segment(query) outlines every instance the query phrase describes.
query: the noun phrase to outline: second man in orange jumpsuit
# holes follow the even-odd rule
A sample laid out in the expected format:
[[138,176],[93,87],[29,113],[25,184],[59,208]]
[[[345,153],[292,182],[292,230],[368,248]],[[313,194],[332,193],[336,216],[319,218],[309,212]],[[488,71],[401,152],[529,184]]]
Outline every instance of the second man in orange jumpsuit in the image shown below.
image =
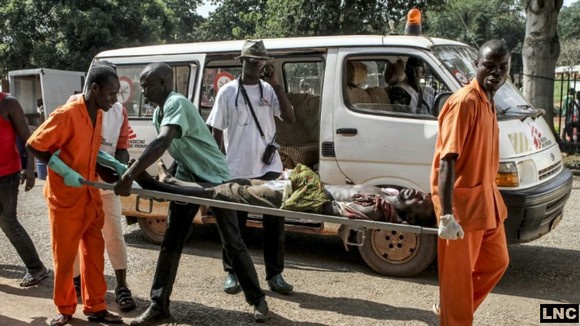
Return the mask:
[[493,97],[495,93],[505,82],[510,69],[510,51],[502,40],[490,40],[481,47],[475,63],[477,69],[475,79],[451,96],[444,106],[439,116],[439,130],[431,173],[431,185],[435,209],[439,222],[438,260],[440,293],[440,304],[434,307],[440,315],[441,325],[472,325],[474,312],[499,281],[507,268],[509,261],[504,226],[507,210],[495,181],[499,166],[499,131]]

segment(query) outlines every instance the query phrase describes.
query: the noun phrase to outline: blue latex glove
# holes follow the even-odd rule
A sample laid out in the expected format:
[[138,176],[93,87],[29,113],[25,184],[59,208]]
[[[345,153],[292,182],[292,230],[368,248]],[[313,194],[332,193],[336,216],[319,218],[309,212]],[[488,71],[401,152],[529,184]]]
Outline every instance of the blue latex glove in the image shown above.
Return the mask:
[[127,165],[124,164],[115,159],[114,157],[109,154],[105,152],[100,150],[97,157],[97,163],[114,169],[116,172],[118,176],[122,176],[127,169]]
[[84,181],[84,178],[78,173],[72,169],[63,162],[58,155],[60,153],[60,149],[52,155],[48,163],[48,167],[52,169],[57,174],[64,178],[65,185],[73,187],[77,187],[77,188],[82,186],[81,181]]

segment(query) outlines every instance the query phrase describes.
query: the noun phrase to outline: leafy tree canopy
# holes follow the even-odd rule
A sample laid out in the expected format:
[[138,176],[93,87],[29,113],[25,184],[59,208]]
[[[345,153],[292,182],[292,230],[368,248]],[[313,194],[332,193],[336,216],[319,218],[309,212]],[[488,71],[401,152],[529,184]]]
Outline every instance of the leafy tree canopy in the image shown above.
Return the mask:
[[558,19],[558,32],[561,44],[561,52],[557,65],[567,65],[571,66],[580,64],[580,0],[567,7],[563,7],[560,12]]
[[445,7],[430,9],[425,13],[424,33],[432,36],[457,40],[471,45],[477,48],[486,41],[495,38],[505,40],[508,46],[512,51],[512,72],[522,72],[522,63],[521,54],[523,42],[525,35],[525,14],[519,0],[450,0]]
[[183,40],[193,40],[193,32],[204,18],[196,14],[196,9],[202,0],[142,0],[138,1],[94,0],[58,1],[52,0],[0,0],[0,76],[5,75],[11,70],[44,67],[71,70],[86,70],[93,56],[100,51],[113,48],[153,44]]
[[384,34],[388,31],[388,21],[403,22],[400,26],[400,31],[404,27],[404,19],[408,10],[414,7],[421,9],[431,6],[439,6],[443,4],[444,0],[414,0],[410,1],[396,0],[322,0],[314,1],[292,0],[250,0],[246,1],[226,0],[213,1],[218,6],[215,12],[211,14],[208,21],[202,27],[201,39],[208,40],[221,40],[251,38],[266,38],[296,36],[360,34]]

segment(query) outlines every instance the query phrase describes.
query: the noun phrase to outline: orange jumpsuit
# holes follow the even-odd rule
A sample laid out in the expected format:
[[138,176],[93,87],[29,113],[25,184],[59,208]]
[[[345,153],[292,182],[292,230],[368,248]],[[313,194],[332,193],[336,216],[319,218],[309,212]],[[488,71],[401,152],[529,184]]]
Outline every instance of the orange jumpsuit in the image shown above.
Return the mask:
[[[44,188],[44,195],[47,199],[52,240],[52,250],[54,266],[54,289],[53,298],[59,314],[74,314],[77,303],[73,282],[73,264],[76,256],[80,249],[83,302],[85,312],[96,312],[106,309],[105,296],[107,288],[104,276],[104,243],[101,230],[104,222],[104,217],[99,190],[93,187],[84,186],[77,188],[66,186],[63,178],[48,168],[48,178]],[[87,180],[97,181],[96,161],[101,141],[102,110],[98,110],[94,127],[88,114],[84,99],[81,95],[76,101],[67,104],[54,111],[50,116],[29,138],[28,144],[38,151],[47,151],[53,153],[60,149],[60,159]]]
[[450,97],[439,115],[439,129],[431,174],[431,188],[434,207],[438,220],[442,212],[438,188],[440,159],[453,152],[458,155],[455,165],[455,180],[452,199],[454,216],[465,232],[465,239],[451,240],[438,239],[438,259],[440,294],[440,315],[441,325],[472,325],[474,312],[499,281],[507,268],[509,261],[504,226],[507,210],[495,181],[499,166],[499,131],[494,107],[475,78],[470,84],[464,87]]

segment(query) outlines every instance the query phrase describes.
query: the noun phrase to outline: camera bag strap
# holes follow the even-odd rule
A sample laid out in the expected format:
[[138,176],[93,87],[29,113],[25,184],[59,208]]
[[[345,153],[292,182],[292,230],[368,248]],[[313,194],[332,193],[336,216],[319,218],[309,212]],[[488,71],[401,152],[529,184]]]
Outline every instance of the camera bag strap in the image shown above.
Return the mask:
[[[255,113],[251,102],[249,99],[245,89],[243,86],[241,76],[238,80],[239,84],[239,88],[241,91],[242,95],[244,98],[244,100],[249,107],[253,118],[256,124],[260,134],[263,140],[264,139],[265,141],[265,136],[263,132],[260,124]],[[260,87],[261,89],[261,83],[260,85],[259,83]]]

